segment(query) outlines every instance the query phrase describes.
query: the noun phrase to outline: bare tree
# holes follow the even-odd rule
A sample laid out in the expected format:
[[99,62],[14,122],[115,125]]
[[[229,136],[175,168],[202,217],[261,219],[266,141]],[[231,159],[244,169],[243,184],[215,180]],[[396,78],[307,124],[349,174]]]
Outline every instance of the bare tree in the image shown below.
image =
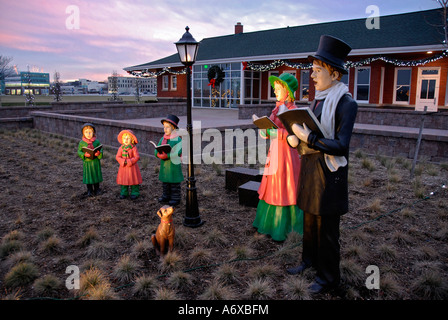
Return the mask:
[[141,79],[137,77],[137,78],[133,79],[135,80],[135,89],[134,93],[137,103],[140,103],[141,97]]
[[7,56],[0,55],[0,81],[1,85],[0,96],[0,107],[1,105],[1,96],[3,93],[3,88],[5,79],[15,74],[14,66],[10,65],[13,59],[12,57],[5,57]]
[[56,71],[54,74],[54,82],[53,86],[51,90],[54,96],[54,100],[57,102],[62,101],[62,92],[61,85],[60,76],[59,72]]
[[119,98],[118,89],[118,73],[115,71],[113,71],[113,73],[111,77],[110,76],[109,91],[110,91],[112,95],[108,100],[111,101],[120,101],[121,99]]
[[34,93],[33,95],[33,90],[31,87],[31,74],[28,65],[28,70],[26,76],[27,82],[28,84],[25,96],[26,104],[28,106],[34,106],[35,100]]

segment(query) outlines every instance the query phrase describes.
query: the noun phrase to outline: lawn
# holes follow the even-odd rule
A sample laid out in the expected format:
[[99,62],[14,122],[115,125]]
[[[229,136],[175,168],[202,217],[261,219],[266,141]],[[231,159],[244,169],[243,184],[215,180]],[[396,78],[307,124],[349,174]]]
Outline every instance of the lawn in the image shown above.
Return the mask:
[[[160,221],[156,213],[161,206],[157,200],[161,193],[161,184],[158,178],[158,159],[144,154],[139,162],[143,178],[140,198],[119,200],[119,187],[115,181],[118,168],[113,147],[106,147],[102,161],[103,178],[101,195],[90,198],[85,195],[86,188],[82,183],[82,162],[76,153],[79,140],[44,133],[31,129],[13,131],[0,130],[0,181],[0,295],[2,299],[117,299],[124,300],[163,299],[210,300],[214,299],[261,300],[335,300],[340,299],[357,300],[448,299],[448,191],[442,187],[448,179],[448,164],[418,162],[414,178],[410,178],[411,161],[407,159],[370,156],[356,150],[350,155],[349,185],[350,193],[350,211],[341,218],[341,265],[342,285],[339,291],[311,296],[306,287],[312,282],[314,273],[312,269],[299,276],[288,275],[285,270],[300,263],[301,251],[301,235],[292,232],[285,242],[275,242],[269,237],[258,233],[252,226],[257,209],[239,205],[237,193],[225,189],[225,170],[233,165],[195,165],[199,208],[204,224],[198,228],[188,228],[182,225],[185,208],[185,200],[174,210],[174,223],[176,230],[174,251],[162,258],[156,256],[150,240]],[[366,285],[372,266],[379,269],[380,289],[369,289]],[[73,275],[74,270],[80,270],[80,289],[67,289],[66,280]],[[185,199],[185,183],[181,191]]]

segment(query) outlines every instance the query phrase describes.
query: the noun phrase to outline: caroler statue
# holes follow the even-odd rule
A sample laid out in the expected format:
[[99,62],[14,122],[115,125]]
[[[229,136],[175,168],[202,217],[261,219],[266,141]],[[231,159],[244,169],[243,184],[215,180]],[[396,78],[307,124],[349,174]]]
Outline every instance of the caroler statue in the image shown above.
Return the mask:
[[116,159],[119,164],[119,167],[117,177],[117,184],[121,186],[120,199],[123,199],[129,196],[129,190],[130,192],[130,198],[133,200],[139,197],[140,193],[139,187],[142,182],[142,178],[138,164],[140,157],[136,146],[138,142],[137,138],[132,130],[122,130],[117,137],[118,141],[121,145],[116,154]]
[[291,274],[297,274],[312,266],[316,269],[316,279],[309,289],[314,293],[337,288],[340,282],[340,251],[339,236],[340,216],[348,212],[348,161],[350,141],[357,113],[358,106],[356,102],[351,96],[346,85],[340,81],[342,75],[347,73],[344,67],[344,61],[352,48],[342,40],[326,35],[322,35],[320,41],[317,52],[309,57],[313,62],[311,78],[313,79],[316,91],[315,99],[310,107],[322,126],[322,135],[312,131],[303,123],[296,123],[292,125],[292,130],[295,134],[288,137],[288,141],[291,146],[302,150],[301,187],[298,196],[298,204],[304,211],[304,226],[302,260],[301,265],[287,270]]
[[181,166],[182,144],[182,139],[177,133],[179,118],[176,116],[171,114],[161,120],[164,130],[164,136],[159,141],[155,150],[155,156],[160,159],[159,179],[162,183],[162,195],[158,200],[162,203],[167,203],[171,206],[175,206],[179,204],[181,200],[181,183],[184,179]]
[[102,159],[103,155],[102,150],[102,146],[96,136],[96,130],[93,124],[89,123],[85,123],[82,128],[82,138],[78,145],[77,155],[83,160],[83,182],[87,187],[87,196],[94,196],[99,194],[99,185],[103,180],[100,160]]
[[274,90],[277,100],[276,106],[269,117],[278,129],[259,130],[262,138],[271,139],[270,146],[265,166],[261,183],[258,191],[259,195],[259,201],[253,226],[257,228],[259,233],[267,234],[271,236],[273,240],[280,241],[285,240],[288,234],[292,231],[302,234],[303,230],[303,212],[297,205],[297,194],[299,182],[300,168],[300,157],[296,150],[290,147],[287,142],[287,138],[288,134],[282,123],[278,118],[277,115],[287,110],[295,108],[294,99],[294,93],[298,88],[298,81],[294,76],[288,73],[283,73],[278,77],[270,76],[269,80]]

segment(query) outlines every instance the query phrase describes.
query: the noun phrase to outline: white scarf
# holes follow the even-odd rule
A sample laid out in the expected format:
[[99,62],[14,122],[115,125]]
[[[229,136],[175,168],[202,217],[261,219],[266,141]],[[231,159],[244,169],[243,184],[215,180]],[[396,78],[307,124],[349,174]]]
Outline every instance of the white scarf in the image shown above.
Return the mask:
[[[325,90],[321,91],[316,90],[315,99],[317,100],[321,100],[325,99],[324,105],[321,116],[321,124],[324,130],[323,134],[325,138],[330,139],[334,139],[335,127],[335,111],[339,101],[344,94],[352,95],[348,91],[348,87],[343,83],[338,81],[336,84]],[[324,154],[326,164],[330,171],[335,172],[339,167],[343,167],[347,165],[347,159],[343,156],[336,156]]]

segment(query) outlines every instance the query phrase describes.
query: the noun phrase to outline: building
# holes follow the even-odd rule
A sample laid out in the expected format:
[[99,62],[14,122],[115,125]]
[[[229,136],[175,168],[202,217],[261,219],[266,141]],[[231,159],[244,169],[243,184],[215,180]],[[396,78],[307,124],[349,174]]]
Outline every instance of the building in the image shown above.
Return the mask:
[[5,79],[5,89],[4,91],[6,95],[24,95],[30,93],[34,95],[48,95],[50,86],[49,73],[23,71],[18,74]]
[[[447,78],[448,61],[443,31],[443,9],[422,11],[378,17],[378,28],[369,24],[368,19],[359,19],[322,23],[245,33],[240,23],[235,24],[235,34],[203,39],[200,43],[197,59],[192,69],[193,107],[206,107],[236,108],[241,104],[258,104],[276,100],[267,77],[285,72],[293,73],[299,81],[299,88],[296,93],[297,103],[306,103],[314,98],[314,87],[310,77],[310,63],[307,57],[316,51],[321,35],[328,34],[346,41],[352,48],[346,65],[350,73],[343,78],[353,96],[360,105],[379,106],[410,107],[427,105],[431,108],[444,108],[448,107]],[[129,74],[143,76],[157,76],[157,97],[186,97],[186,82],[184,68],[176,54],[151,62],[124,68]],[[215,78],[215,85],[210,81]]]
[[137,82],[138,82],[140,93],[145,94],[150,94],[155,95],[157,92],[157,82],[156,77],[146,77],[142,78],[138,77],[115,76],[108,76],[108,92],[109,94],[113,93],[114,84],[116,86],[118,94],[135,94],[137,86]]

